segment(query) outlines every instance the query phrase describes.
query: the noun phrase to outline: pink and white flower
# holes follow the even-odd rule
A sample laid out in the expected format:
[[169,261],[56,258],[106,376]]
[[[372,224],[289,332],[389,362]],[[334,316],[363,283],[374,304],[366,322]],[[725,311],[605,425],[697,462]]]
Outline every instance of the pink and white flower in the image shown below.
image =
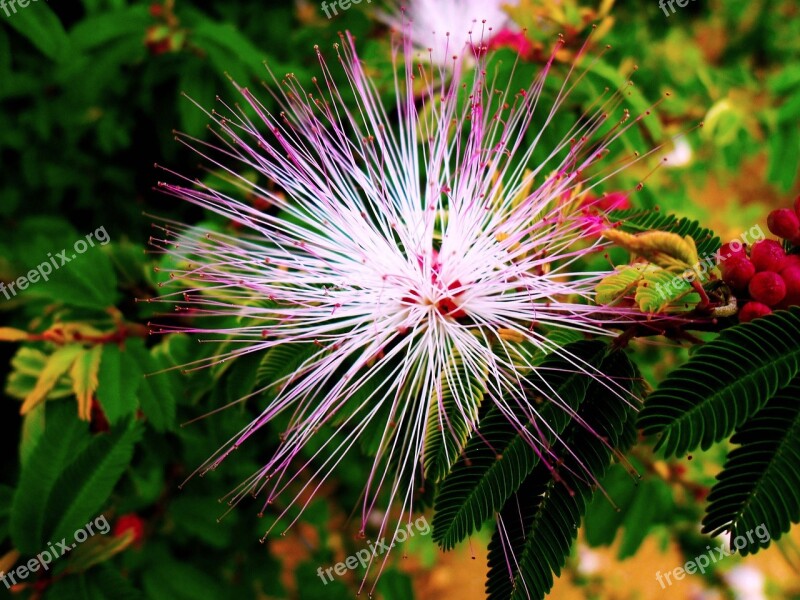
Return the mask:
[[[564,109],[567,97],[584,75],[573,66],[551,103],[541,93],[553,67],[552,58],[526,90],[512,90],[493,78],[483,55],[468,76],[457,62],[448,83],[434,77],[434,66],[416,64],[409,27],[395,42],[395,56],[404,73],[396,79],[394,102],[387,107],[359,60],[353,40],[346,33],[335,47],[336,62],[347,77],[354,101],[344,101],[321,51],[317,50],[321,74],[307,87],[290,75],[276,83],[278,110],[269,109],[248,88],[237,88],[257,120],[223,102],[209,117],[217,124],[216,143],[179,136],[242,191],[241,198],[192,180],[159,184],[165,192],[237,222],[243,232],[236,235],[167,222],[154,242],[175,260],[173,291],[162,298],[190,311],[195,323],[161,331],[188,331],[215,339],[233,339],[239,346],[217,361],[288,345],[311,344],[315,349],[256,418],[201,468],[210,471],[279,416],[289,416],[279,449],[231,498],[234,503],[247,495],[265,494],[265,506],[279,496],[303,508],[363,433],[377,426],[382,439],[366,480],[361,513],[362,528],[376,509],[394,505],[402,519],[414,512],[431,410],[445,433],[456,426],[442,409],[442,385],[452,390],[462,424],[474,432],[478,418],[464,382],[445,367],[457,358],[473,373],[486,373],[486,399],[496,404],[546,461],[549,450],[524,426],[538,418],[537,404],[522,392],[519,360],[521,345],[563,354],[580,371],[603,377],[544,337],[543,327],[601,335],[641,318],[634,310],[592,306],[594,287],[608,272],[586,272],[579,261],[602,244],[598,240],[586,244],[581,200],[625,165],[603,162],[615,140],[637,120],[619,107],[625,90],[608,93],[577,119]],[[542,135],[557,120],[575,120],[562,141],[542,154]],[[203,317],[236,317],[240,325],[220,329],[200,326]],[[538,396],[570,410],[542,380]],[[271,208],[255,207],[241,199],[250,193],[268,201]],[[386,511],[381,521],[382,534],[398,514]],[[309,442],[320,434],[323,438],[308,452]],[[242,173],[258,172],[256,182]],[[425,83],[422,99],[415,93]]]

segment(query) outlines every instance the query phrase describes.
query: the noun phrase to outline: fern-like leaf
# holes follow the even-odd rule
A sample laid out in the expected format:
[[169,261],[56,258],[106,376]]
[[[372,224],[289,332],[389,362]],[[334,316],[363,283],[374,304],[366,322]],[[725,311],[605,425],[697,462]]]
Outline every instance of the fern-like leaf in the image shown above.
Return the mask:
[[800,369],[800,308],[792,308],[724,331],[717,339],[703,346],[695,353],[687,364],[673,371],[648,399],[639,419],[639,424],[646,434],[660,436],[656,449],[663,449],[665,456],[680,455],[697,448],[708,449],[711,445],[724,439],[762,408],[775,393],[794,379]]
[[[732,451],[708,498],[710,503],[703,524],[705,533],[716,535],[724,531],[730,533],[732,542],[742,536],[748,544],[738,550],[742,554],[752,553],[769,545],[770,541],[789,531],[791,524],[800,522],[800,473],[797,468],[800,463],[800,377],[774,397],[732,437],[731,442],[740,446]],[[763,525],[767,534],[758,530],[753,538],[754,529]]]
[[[548,593],[564,564],[595,489],[595,480],[603,476],[610,465],[613,451],[626,449],[635,437],[635,407],[597,380],[589,386],[578,412],[584,423],[573,420],[562,434],[565,444],[557,449],[560,464],[554,475],[545,464],[539,464],[504,506],[499,516],[497,529],[489,546],[489,572],[486,587],[489,600],[541,599]],[[633,390],[637,370],[621,351],[607,357],[600,369],[623,384],[626,389]]]
[[[425,476],[437,482],[444,478],[460,454],[478,417],[478,412],[486,390],[487,367],[480,371],[476,371],[467,366],[459,355],[454,354],[441,374],[439,390],[434,390],[430,399],[424,461]],[[461,398],[462,404],[456,401]]]
[[[493,406],[481,421],[478,434],[473,436],[467,444],[463,454],[443,481],[435,502],[435,513],[433,521],[433,539],[445,549],[450,549],[497,513],[539,462],[539,456],[527,440],[523,438],[500,410]],[[586,391],[590,377],[587,373],[573,372],[575,367],[565,359],[555,354],[547,358],[528,378],[536,377],[538,373],[547,373],[547,383],[563,402],[576,410]],[[532,435],[538,436],[548,446],[554,443],[556,435],[562,432],[569,419],[564,409],[549,402],[539,410],[540,418],[548,422],[550,430],[534,423],[528,425]],[[596,341],[571,344],[564,349],[591,365],[599,366],[608,351],[605,343]],[[529,419],[521,413],[518,417],[524,422]],[[542,433],[535,430],[537,426],[546,431]]]

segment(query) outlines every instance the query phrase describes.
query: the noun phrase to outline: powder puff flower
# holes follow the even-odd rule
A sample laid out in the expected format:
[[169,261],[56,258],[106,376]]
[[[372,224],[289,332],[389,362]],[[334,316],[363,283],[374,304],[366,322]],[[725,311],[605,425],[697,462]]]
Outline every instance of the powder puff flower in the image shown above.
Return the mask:
[[[231,339],[238,346],[216,361],[277,348],[312,348],[255,419],[201,468],[211,471],[271,422],[283,423],[278,451],[231,496],[231,503],[262,493],[266,506],[281,496],[283,506],[304,508],[361,436],[378,434],[378,444],[366,478],[361,511],[362,529],[378,513],[382,535],[393,519],[411,518],[423,472],[426,441],[433,426],[446,435],[476,431],[479,415],[469,393],[470,377],[481,373],[486,401],[496,404],[545,461],[550,451],[531,431],[549,427],[537,417],[542,400],[570,409],[535,371],[532,355],[537,351],[560,353],[577,371],[603,377],[543,335],[548,328],[600,335],[643,317],[630,309],[593,306],[594,287],[608,272],[585,272],[580,259],[600,248],[601,241],[586,242],[579,190],[588,195],[627,163],[643,159],[647,152],[621,162],[604,160],[613,142],[638,120],[619,107],[626,90],[609,91],[577,120],[564,109],[565,100],[584,75],[573,66],[551,103],[541,93],[553,67],[552,58],[526,90],[512,90],[490,76],[485,55],[477,57],[478,67],[466,77],[457,62],[448,83],[434,77],[432,64],[416,64],[409,28],[394,41],[398,70],[393,105],[387,107],[359,59],[353,39],[345,33],[335,47],[336,63],[348,80],[352,99],[345,100],[321,51],[317,50],[321,73],[308,88],[290,74],[272,88],[278,109],[267,108],[248,88],[237,87],[248,110],[220,103],[209,116],[217,126],[215,143],[178,136],[226,176],[224,191],[190,179],[159,185],[167,193],[237,222],[235,235],[168,222],[152,242],[172,257],[174,291],[163,296],[196,319],[184,327],[163,327],[161,331],[189,331],[208,339]],[[543,131],[570,118],[573,123],[556,147],[541,148]],[[527,375],[538,398],[527,397],[519,381]],[[263,200],[256,206],[243,200],[254,196]],[[448,393],[454,410],[443,409]]]
[[[471,55],[478,39],[482,39],[484,43],[491,44],[493,38],[511,22],[503,7],[512,3],[507,0],[414,0],[406,6],[400,7],[393,13],[378,12],[378,16],[386,23],[399,31],[408,30],[414,47],[430,58],[434,64],[447,66],[451,64],[454,56],[465,58]],[[407,26],[408,21],[412,24],[414,30],[409,30]]]

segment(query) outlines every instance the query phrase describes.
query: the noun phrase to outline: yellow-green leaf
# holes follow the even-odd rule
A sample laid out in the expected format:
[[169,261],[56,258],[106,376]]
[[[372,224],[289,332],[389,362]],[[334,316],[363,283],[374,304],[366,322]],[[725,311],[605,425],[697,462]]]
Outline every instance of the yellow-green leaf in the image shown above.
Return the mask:
[[49,356],[45,365],[39,376],[33,389],[24,400],[21,410],[21,414],[26,414],[44,400],[59,380],[70,368],[82,350],[81,345],[68,345],[59,348],[53,354]]
[[16,342],[20,341],[24,341],[28,339],[28,334],[26,331],[8,327],[0,327],[0,341]]
[[645,273],[637,288],[635,298],[637,304],[642,312],[651,313],[675,313],[688,312],[694,309],[701,300],[700,296],[685,279],[665,270],[658,270]]
[[73,364],[70,372],[73,382],[73,390],[76,396],[78,407],[78,415],[80,419],[87,421],[91,420],[91,400],[98,386],[98,375],[103,347],[97,344],[90,350],[85,350],[78,356]]
[[649,264],[638,264],[633,266],[627,265],[619,267],[617,271],[601,280],[596,287],[596,302],[600,305],[612,305],[628,295],[633,296],[637,287],[642,280],[645,272],[657,271],[658,268]]

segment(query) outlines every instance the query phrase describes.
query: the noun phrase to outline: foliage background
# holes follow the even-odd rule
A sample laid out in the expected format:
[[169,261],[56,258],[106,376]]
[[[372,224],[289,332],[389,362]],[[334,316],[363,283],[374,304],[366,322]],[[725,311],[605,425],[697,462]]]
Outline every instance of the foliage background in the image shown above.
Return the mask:
[[[89,251],[54,277],[9,300],[0,297],[0,316],[8,326],[38,334],[68,324],[66,338],[0,344],[0,368],[6,396],[0,403],[0,556],[36,554],[57,531],[73,531],[102,512],[114,523],[123,515],[137,515],[145,528],[141,542],[124,533],[87,542],[94,554],[64,558],[51,573],[14,589],[16,597],[279,598],[351,598],[356,581],[346,578],[323,587],[314,573],[360,548],[348,516],[358,497],[363,464],[353,457],[287,537],[259,545],[268,516],[259,521],[256,506],[243,506],[217,525],[218,502],[267,455],[274,440],[241,450],[237,461],[179,491],[177,485],[231,434],[249,421],[255,407],[227,411],[184,428],[179,425],[242,395],[254,387],[257,364],[239,363],[182,377],[179,371],[143,380],[139,375],[190,362],[211,350],[180,336],[152,339],[137,330],[165,308],[134,300],[154,297],[164,276],[157,269],[161,257],[145,252],[153,214],[194,224],[209,217],[156,193],[157,163],[191,176],[203,177],[194,156],[173,140],[173,128],[206,137],[206,117],[181,92],[210,108],[216,95],[235,96],[225,74],[253,85],[265,78],[263,58],[277,74],[292,72],[302,81],[317,72],[313,44],[329,49],[339,30],[349,29],[362,41],[361,56],[386,65],[387,33],[366,16],[364,3],[328,21],[314,2],[183,1],[152,9],[149,3],[120,0],[65,1],[56,3],[35,2],[0,20],[0,281],[10,282],[92,230],[105,226],[113,242]],[[698,220],[728,239],[763,221],[768,209],[786,205],[797,195],[800,144],[800,8],[793,0],[722,1],[696,0],[667,18],[655,2],[616,1],[602,28],[602,42],[613,46],[604,60],[608,85],[638,64],[635,80],[642,103],[672,91],[652,131],[633,133],[660,143],[683,133],[692,157],[684,167],[658,170],[635,200],[642,207],[658,206]],[[663,462],[646,453],[631,458],[645,478],[618,513],[599,503],[588,516],[586,532],[555,594],[595,597],[688,597],[689,589],[712,588],[731,594],[724,572],[739,563],[735,558],[719,572],[664,592],[653,582],[655,569],[668,570],[697,554],[703,495],[726,456],[724,443],[691,460]],[[444,557],[428,539],[414,539],[383,578],[378,589],[383,598],[481,598],[483,582],[466,548]],[[44,364],[74,331],[106,337],[98,383],[76,384],[72,372],[56,373],[46,394],[49,400],[21,417],[20,404],[40,383]],[[798,553],[790,547],[761,557],[773,597],[800,597],[797,575]],[[652,384],[687,357],[686,351],[661,344],[636,347]],[[530,37],[547,45],[554,32],[582,22],[555,3],[525,0],[522,12],[548,15],[551,31],[531,30]],[[111,425],[111,437],[94,435],[75,411],[75,394],[99,400]],[[624,494],[629,480],[612,471],[607,489]],[[619,572],[643,572],[643,580],[631,589]],[[620,177],[619,188],[630,188],[642,174],[634,172]],[[474,551],[481,563],[488,538],[477,537]],[[514,76],[526,80],[538,65],[522,66]],[[112,335],[120,326],[126,331],[121,352]],[[60,464],[40,448],[64,457]],[[103,428],[96,414],[91,429]],[[612,550],[588,551],[614,543]]]

